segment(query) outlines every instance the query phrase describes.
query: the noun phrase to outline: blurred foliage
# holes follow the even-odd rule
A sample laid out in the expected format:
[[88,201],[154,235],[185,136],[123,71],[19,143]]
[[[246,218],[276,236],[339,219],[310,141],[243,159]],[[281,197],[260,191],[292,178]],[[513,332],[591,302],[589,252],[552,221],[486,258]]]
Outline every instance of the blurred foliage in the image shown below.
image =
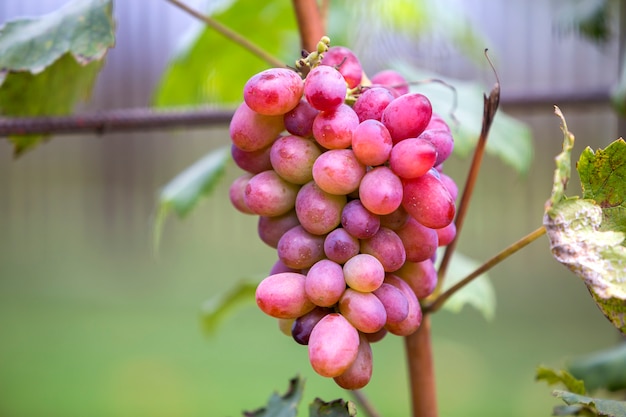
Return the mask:
[[[35,18],[26,18],[10,21],[0,28],[0,110],[0,114],[12,116],[46,116],[67,114],[71,112],[76,102],[87,97],[103,64],[106,53],[115,43],[111,0],[73,0],[54,12]],[[44,137],[37,135],[16,135],[9,138],[14,143],[14,153],[18,155],[38,144]]]
[[297,377],[290,380],[290,383],[287,392],[281,396],[277,393],[274,393],[270,398],[266,406],[254,411],[247,411],[243,413],[244,417],[295,417],[297,413],[298,405],[301,400],[304,387],[304,379]]
[[611,348],[589,354],[575,359],[570,362],[567,367],[570,373],[575,377],[584,381],[587,388],[592,391],[598,389],[605,389],[612,391],[626,390],[626,342],[622,342],[616,346]]

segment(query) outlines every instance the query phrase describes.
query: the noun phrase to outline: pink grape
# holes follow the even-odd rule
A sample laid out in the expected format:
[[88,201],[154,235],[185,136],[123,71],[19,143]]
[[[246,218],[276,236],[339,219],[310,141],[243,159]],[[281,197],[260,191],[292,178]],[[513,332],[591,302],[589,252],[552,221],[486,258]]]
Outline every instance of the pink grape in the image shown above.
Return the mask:
[[431,258],[436,252],[438,245],[438,234],[435,230],[422,225],[418,221],[413,218],[409,218],[406,224],[396,232],[402,241],[406,252],[406,260],[413,262],[420,262]]
[[386,328],[383,327],[382,329],[377,332],[373,333],[363,333],[360,335],[365,336],[369,343],[375,343],[381,340],[386,336],[388,332]]
[[390,214],[400,207],[403,199],[403,187],[400,178],[389,168],[385,166],[378,166],[367,172],[362,179],[359,189],[359,197],[362,203],[370,212],[380,215]]
[[313,122],[319,111],[311,106],[306,100],[301,100],[296,107],[284,115],[284,124],[287,131],[293,135],[304,137],[312,137],[312,130]]
[[328,233],[337,227],[341,221],[341,214],[347,200],[345,195],[336,195],[330,194],[324,191],[312,181],[302,186],[296,197],[295,206],[296,213],[303,228],[309,232],[318,235],[323,235]]
[[384,327],[391,333],[400,336],[407,336],[415,332],[420,326],[422,319],[422,312],[420,304],[415,294],[409,285],[402,279],[389,273],[384,281],[396,287],[404,294],[407,299],[409,308],[407,317],[399,323],[389,323]]
[[413,291],[418,299],[422,299],[428,297],[435,290],[437,283],[437,272],[431,259],[420,262],[411,262],[407,261],[398,271],[394,272],[394,274],[406,281]]
[[362,69],[361,64],[358,58],[350,49],[343,46],[332,46],[325,52],[321,61],[321,65],[326,65],[334,67],[342,74],[349,88],[354,88],[361,83],[362,75]]
[[409,93],[409,87],[407,82],[405,78],[398,72],[394,70],[389,69],[383,70],[375,74],[371,79],[372,84],[374,85],[378,84],[390,87],[399,95],[403,95]]
[[450,244],[454,240],[456,236],[456,223],[452,222],[443,228],[435,229],[438,236],[438,246],[446,246]]
[[322,259],[314,264],[309,270],[306,275],[305,288],[305,292],[308,298],[315,304],[322,307],[330,307],[337,303],[346,289],[346,284],[344,278],[342,266],[335,262],[328,259]]
[[247,214],[255,214],[245,202],[245,190],[249,181],[254,175],[247,173],[240,176],[234,180],[231,184],[229,188],[229,198],[233,207],[242,213]]
[[358,239],[347,232],[344,228],[338,227],[329,233],[326,237],[324,243],[324,252],[327,258],[340,264],[344,263],[354,256],[358,254],[360,249],[360,245]]
[[358,189],[361,180],[365,174],[366,170],[365,166],[359,161],[351,149],[332,149],[321,154],[314,162],[312,169],[312,175],[315,182],[320,188],[328,193],[338,195],[346,195]]
[[450,194],[451,198],[455,201],[456,201],[458,194],[458,187],[453,179],[449,176],[444,173],[440,173],[439,177],[441,181]]
[[360,122],[371,119],[380,121],[382,116],[383,111],[395,97],[388,88],[374,86],[363,91],[354,103],[353,108],[358,117]]
[[408,93],[393,100],[384,110],[381,119],[382,123],[387,127],[395,144],[404,139],[418,137],[425,129],[431,117],[432,111],[431,103],[426,96],[418,93]]
[[333,309],[319,307],[315,307],[314,309],[293,321],[290,331],[290,333],[293,338],[298,344],[307,345],[312,331],[316,324],[324,317],[328,314],[332,313]]
[[270,270],[269,275],[272,275],[284,272],[296,272],[300,273],[302,271],[299,269],[291,268],[286,266],[280,259],[277,259],[274,264]]
[[401,206],[390,214],[379,216],[380,220],[380,225],[387,228],[391,229],[395,231],[405,225],[410,217],[404,208]]
[[312,69],[307,76],[304,83],[304,95],[307,101],[316,109],[322,111],[332,111],[344,103],[347,91],[347,87],[346,82],[343,76],[339,71],[332,67],[324,65],[320,65]]
[[262,216],[277,216],[285,213],[294,207],[299,187],[282,179],[274,170],[268,170],[254,175],[248,182],[245,189],[244,200],[245,204],[255,213]]
[[385,271],[383,266],[377,258],[369,254],[362,253],[356,255],[347,261],[343,267],[343,274],[346,284],[351,288],[357,291],[364,292],[370,292],[375,290],[380,287],[385,277]]
[[302,137],[291,135],[278,138],[273,144],[269,154],[271,165],[276,172],[285,180],[295,184],[303,184],[313,179],[312,171],[313,165],[316,160],[322,153],[320,149],[314,141]]
[[351,235],[359,239],[364,239],[372,237],[380,228],[380,221],[379,217],[366,209],[363,205],[360,200],[356,199],[348,202],[343,209],[341,216],[341,223],[344,229]]
[[407,299],[403,292],[391,284],[383,282],[381,286],[372,293],[381,301],[381,302],[385,309],[387,317],[386,324],[393,323],[398,323],[404,320],[408,316],[409,308],[408,300]]
[[309,359],[313,369],[319,374],[326,377],[335,377],[340,375],[345,372],[356,359],[360,342],[359,333],[340,313],[331,313],[322,318],[315,326],[310,335],[308,347]]
[[345,291],[338,304],[338,308],[340,313],[358,330],[365,333],[375,333],[385,326],[387,319],[386,311],[381,301],[372,292],[361,292],[348,288]]
[[277,246],[277,251],[279,258],[286,266],[296,269],[302,269],[309,268],[318,261],[324,258],[323,246],[324,240],[324,236],[320,236],[314,235],[308,232],[301,226],[296,226],[285,233],[280,239]]
[[373,368],[373,355],[368,336],[361,334],[357,357],[349,368],[340,375],[334,378],[336,384],[345,389],[353,390],[360,389],[366,386],[371,379]]
[[410,138],[401,141],[394,145],[391,151],[389,159],[389,165],[392,171],[401,178],[415,178],[423,175],[427,172],[434,166],[437,159],[437,152],[433,144],[428,140],[417,138]]
[[246,83],[244,87],[243,95],[245,103],[253,110],[258,113],[271,116],[282,115],[293,109],[298,103],[303,93],[303,82],[301,78],[295,71],[285,68],[271,68],[253,75]]
[[292,228],[300,224],[294,209],[282,215],[269,217],[267,216],[259,216],[257,227],[258,234],[261,240],[269,246],[273,248],[276,248],[282,235]]
[[359,124],[358,116],[354,112],[351,107],[345,104],[342,104],[332,110],[320,112],[313,121],[313,135],[317,142],[323,147],[327,149],[344,149],[351,146],[353,132]]
[[450,128],[446,121],[438,114],[434,112],[432,113],[431,119],[428,124],[425,130],[435,129],[439,129],[446,130],[450,131]]
[[299,317],[312,310],[315,306],[306,296],[304,289],[305,281],[305,276],[299,273],[287,272],[267,276],[257,287],[256,292],[256,302],[260,309],[266,314],[276,318],[294,318]]
[[243,101],[236,110],[231,120],[229,127],[229,133],[233,144],[243,151],[256,151],[270,146],[278,136],[284,129],[283,116],[272,116],[262,115],[254,111],[247,106]]
[[357,158],[362,164],[372,166],[382,165],[388,160],[392,150],[393,143],[388,129],[380,122],[376,120],[363,120],[356,128],[353,132],[352,139],[352,149]]
[[406,259],[406,253],[402,242],[399,236],[393,230],[381,227],[377,233],[372,238],[361,240],[361,253],[372,255],[379,260],[386,272],[393,272],[400,268],[404,263]]
[[441,164],[449,157],[453,150],[454,144],[453,138],[449,130],[439,129],[437,130],[425,130],[417,137],[420,139],[426,140],[432,143],[435,148],[437,153],[437,157],[434,165],[436,166]]
[[231,155],[236,165],[243,170],[253,174],[272,169],[269,155],[271,147],[270,146],[254,151],[249,152],[241,150],[233,144],[231,147]]
[[449,193],[441,181],[431,172],[420,177],[403,181],[403,188],[404,195],[402,204],[409,214],[424,226],[434,229],[439,229],[448,225],[454,218],[456,209],[454,202]]

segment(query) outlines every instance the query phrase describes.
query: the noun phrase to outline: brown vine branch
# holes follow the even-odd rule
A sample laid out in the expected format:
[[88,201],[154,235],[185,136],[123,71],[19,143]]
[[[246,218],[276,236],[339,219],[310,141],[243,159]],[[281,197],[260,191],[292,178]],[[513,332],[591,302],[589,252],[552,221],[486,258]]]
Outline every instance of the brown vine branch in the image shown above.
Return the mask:
[[300,35],[302,49],[311,52],[316,51],[318,42],[325,34],[325,27],[317,0],[292,0],[294,10]]
[[135,108],[104,111],[94,113],[65,116],[43,117],[0,117],[0,138],[12,135],[39,134],[53,134],[104,133],[108,132],[142,130],[176,127],[180,126],[185,128],[227,124],[231,120],[234,110],[202,108],[188,108],[161,110],[156,110],[148,108]]
[[266,51],[243,36],[231,29],[208,16],[206,16],[178,0],[167,0],[167,1],[196,18],[202,21],[228,39],[238,44],[269,64],[274,67],[285,67],[284,63]]
[[546,233],[546,227],[542,226],[512,244],[491,258],[474,271],[441,294],[429,304],[423,307],[423,313],[428,314],[433,313],[440,309],[447,300],[459,290],[484,273],[505,259],[512,255],[532,242]]
[[405,349],[408,362],[408,371],[410,382],[410,396],[412,403],[412,412],[413,417],[437,417],[438,415],[434,362],[432,349],[430,315],[425,315],[420,326],[416,332],[410,335],[405,337]]

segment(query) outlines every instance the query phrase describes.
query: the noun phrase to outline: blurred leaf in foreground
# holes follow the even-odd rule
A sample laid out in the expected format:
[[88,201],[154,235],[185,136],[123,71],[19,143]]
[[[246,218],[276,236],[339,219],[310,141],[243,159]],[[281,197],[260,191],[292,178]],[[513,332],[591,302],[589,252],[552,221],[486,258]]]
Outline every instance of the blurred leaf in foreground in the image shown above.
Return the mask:
[[[105,54],[115,43],[111,0],[73,0],[54,12],[35,18],[25,18],[7,22],[0,30],[0,114],[11,116],[46,116],[67,114],[72,111],[73,107],[78,100],[87,98],[102,65]],[[9,138],[14,144],[14,152],[18,155],[38,144],[43,138],[38,135],[17,135]]]
[[356,416],[357,412],[355,405],[352,402],[339,399],[329,402],[325,402],[317,397],[309,407],[309,417],[352,417]]
[[584,394],[586,393],[584,381],[577,379],[566,370],[561,370],[557,371],[553,369],[541,366],[536,370],[536,380],[540,381],[543,380],[549,385],[562,384],[571,392],[579,394]]
[[252,411],[247,411],[243,413],[244,417],[295,417],[297,413],[297,407],[301,400],[304,387],[304,379],[297,377],[290,380],[290,384],[286,393],[282,396],[275,392],[270,398],[267,405],[265,407]]
[[202,324],[204,329],[207,334],[211,335],[215,334],[218,325],[231,313],[239,306],[243,304],[254,304],[257,283],[245,282],[240,282],[232,288],[226,293],[215,296],[205,302],[202,308]]
[[602,388],[612,391],[616,391],[626,389],[626,342],[623,342],[618,345],[609,349],[591,353],[591,354],[572,360],[568,365],[569,372],[577,378],[584,380],[587,388],[591,391]]
[[[569,410],[576,411],[568,414],[575,415],[583,415],[615,417],[626,417],[626,402],[606,399],[593,398],[561,390],[556,390],[552,393],[555,397],[560,398],[569,406],[578,406],[578,408],[568,408]],[[568,415],[566,414],[560,413],[554,415]]]
[[561,119],[564,136],[563,152],[557,157],[557,167],[555,173],[552,194],[546,205],[544,221],[553,255],[557,260],[583,279],[596,303],[605,315],[621,332],[626,333],[626,246],[624,246],[624,224],[626,224],[626,211],[623,206],[626,193],[626,142],[618,140],[605,149],[594,152],[589,149],[585,150],[579,162],[578,167],[586,197],[593,197],[597,199],[566,198],[564,191],[570,176],[570,159],[574,136],[569,132],[563,115],[557,107],[556,112]]

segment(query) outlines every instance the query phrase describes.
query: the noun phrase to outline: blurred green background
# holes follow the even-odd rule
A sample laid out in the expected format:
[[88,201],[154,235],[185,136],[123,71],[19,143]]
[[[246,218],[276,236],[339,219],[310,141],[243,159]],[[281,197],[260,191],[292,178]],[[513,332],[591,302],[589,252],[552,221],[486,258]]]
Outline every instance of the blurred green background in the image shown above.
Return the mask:
[[[260,280],[275,261],[275,252],[256,237],[256,219],[234,212],[227,199],[228,184],[240,173],[232,164],[214,194],[183,221],[171,217],[166,224],[158,258],[151,256],[151,234],[158,190],[180,171],[212,149],[229,143],[227,128],[223,127],[126,134],[59,136],[16,161],[8,142],[0,141],[0,417],[74,417],[235,416],[265,404],[272,391],[285,391],[289,379],[298,374],[307,378],[303,408],[316,396],[328,400],[349,395],[310,369],[305,348],[279,333],[275,321],[249,305],[229,317],[215,337],[203,336],[199,320],[201,303],[245,279]],[[618,334],[593,303],[581,281],[552,259],[545,237],[490,271],[497,297],[496,318],[490,322],[468,307],[459,314],[439,313],[433,318],[434,345],[441,416],[549,416],[556,401],[545,384],[534,382],[534,370],[538,364],[560,366],[569,358],[616,344]],[[530,173],[522,177],[493,157],[486,158],[458,250],[482,261],[541,224],[543,205],[550,192],[555,155],[560,151],[562,136],[550,102],[540,100],[530,104],[504,100],[503,109],[528,124],[534,133],[535,157]],[[155,23],[156,10],[118,3],[119,42],[106,67],[91,104],[85,109],[143,105],[167,59],[153,41],[146,47],[152,58],[149,73],[128,54],[142,44],[129,34],[130,19],[146,15],[147,27],[131,29],[152,37],[162,28],[171,37],[188,22],[186,17],[164,26]],[[402,339],[390,336],[374,346],[374,378],[364,391],[384,416],[407,416],[409,411]],[[602,147],[618,137],[618,121],[607,101],[568,103],[558,102],[578,140],[573,154],[577,157],[585,146]],[[590,73],[574,74],[570,84],[550,91],[535,86],[545,97],[573,90],[578,76],[601,88],[613,80],[597,68]],[[446,165],[447,172],[461,184],[470,161],[453,157]],[[572,196],[580,191],[574,185],[569,191]],[[489,74],[477,76],[491,81]]]

